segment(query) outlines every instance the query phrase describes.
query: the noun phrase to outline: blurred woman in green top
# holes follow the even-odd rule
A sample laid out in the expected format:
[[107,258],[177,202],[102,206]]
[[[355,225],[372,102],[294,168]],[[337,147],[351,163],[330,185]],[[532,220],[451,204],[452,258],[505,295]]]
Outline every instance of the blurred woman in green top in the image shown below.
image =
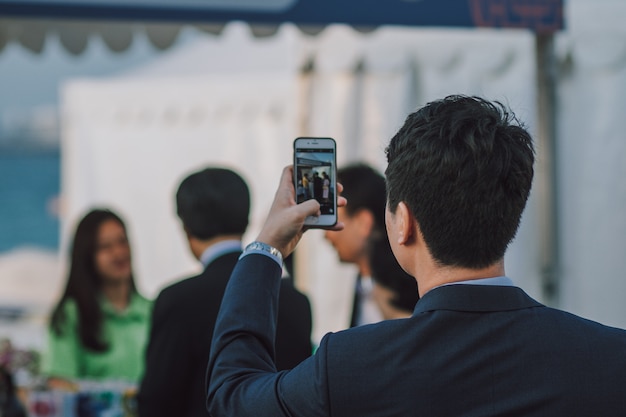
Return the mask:
[[152,304],[138,293],[132,273],[131,251],[124,223],[115,213],[105,209],[97,209],[89,212],[78,224],[72,244],[69,275],[64,293],[52,312],[49,331],[47,355],[44,355],[43,371],[49,378],[49,386],[58,388],[69,387],[74,380],[120,380],[137,383],[143,372],[145,344],[147,340]]

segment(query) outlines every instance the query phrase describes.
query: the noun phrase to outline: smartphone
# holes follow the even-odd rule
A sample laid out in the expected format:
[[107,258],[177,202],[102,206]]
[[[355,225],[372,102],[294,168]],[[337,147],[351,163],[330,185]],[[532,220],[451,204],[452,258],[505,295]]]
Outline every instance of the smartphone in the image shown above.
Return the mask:
[[336,142],[333,138],[310,137],[299,137],[294,140],[294,185],[296,192],[296,202],[300,203],[309,199],[315,199],[319,202],[321,214],[317,216],[309,216],[305,221],[305,226],[321,228],[334,226],[337,222],[336,169]]

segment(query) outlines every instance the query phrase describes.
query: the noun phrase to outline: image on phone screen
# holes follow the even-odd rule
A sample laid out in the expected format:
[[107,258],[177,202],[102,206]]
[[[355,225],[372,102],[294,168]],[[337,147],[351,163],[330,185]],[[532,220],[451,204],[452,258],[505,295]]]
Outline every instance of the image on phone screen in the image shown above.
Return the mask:
[[321,218],[317,220],[323,225],[332,225],[336,220],[336,185],[335,148],[333,139],[321,139],[314,142],[308,141],[296,141],[294,152],[295,172],[296,203],[300,203],[310,199],[316,199],[320,205]]

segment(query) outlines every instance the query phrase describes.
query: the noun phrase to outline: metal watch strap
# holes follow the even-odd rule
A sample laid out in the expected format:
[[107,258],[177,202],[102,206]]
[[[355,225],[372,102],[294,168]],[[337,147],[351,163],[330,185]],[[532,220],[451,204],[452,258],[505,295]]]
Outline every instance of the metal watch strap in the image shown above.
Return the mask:
[[281,252],[277,249],[265,243],[257,241],[255,241],[245,246],[244,252],[255,251],[260,251],[268,253],[275,257],[277,257],[282,264],[283,258]]

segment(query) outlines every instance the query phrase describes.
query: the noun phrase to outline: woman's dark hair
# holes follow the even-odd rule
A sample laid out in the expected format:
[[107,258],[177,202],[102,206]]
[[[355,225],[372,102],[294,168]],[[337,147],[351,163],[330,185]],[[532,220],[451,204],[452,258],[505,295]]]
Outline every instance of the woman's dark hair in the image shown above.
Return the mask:
[[373,280],[383,287],[392,291],[394,295],[390,301],[393,306],[406,312],[412,313],[419,298],[417,283],[414,277],[404,271],[397,261],[392,251],[388,238],[386,235],[376,239],[370,243],[370,265]]
[[[94,209],[84,216],[77,226],[71,248],[70,270],[64,293],[52,312],[50,325],[53,331],[58,335],[62,333],[65,320],[64,305],[67,300],[72,299],[76,304],[78,312],[78,331],[80,340],[84,347],[97,352],[102,352],[108,350],[108,344],[102,337],[102,329],[103,313],[98,298],[101,289],[102,279],[98,273],[95,260],[97,248],[97,242],[100,226],[104,223],[111,220],[118,222],[126,232],[126,226],[119,216],[107,209]],[[137,292],[134,280],[131,274],[131,292]]]

